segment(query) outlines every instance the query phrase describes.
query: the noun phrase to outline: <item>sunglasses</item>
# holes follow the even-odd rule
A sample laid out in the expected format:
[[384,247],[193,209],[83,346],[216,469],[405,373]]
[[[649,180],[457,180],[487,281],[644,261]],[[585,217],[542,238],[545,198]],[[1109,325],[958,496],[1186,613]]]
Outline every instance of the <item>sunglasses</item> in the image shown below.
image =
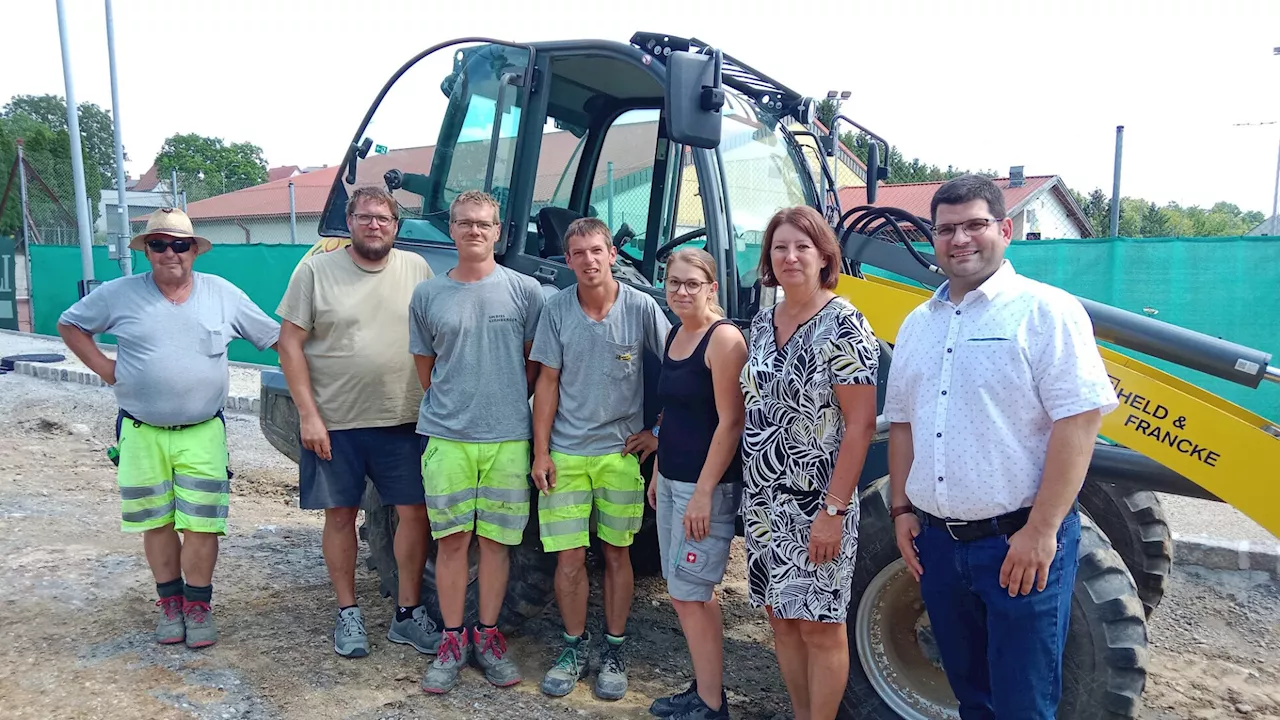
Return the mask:
[[191,240],[183,239],[176,239],[168,240],[153,238],[146,241],[147,247],[157,254],[163,254],[166,250],[171,248],[176,254],[181,254],[187,252],[194,244]]

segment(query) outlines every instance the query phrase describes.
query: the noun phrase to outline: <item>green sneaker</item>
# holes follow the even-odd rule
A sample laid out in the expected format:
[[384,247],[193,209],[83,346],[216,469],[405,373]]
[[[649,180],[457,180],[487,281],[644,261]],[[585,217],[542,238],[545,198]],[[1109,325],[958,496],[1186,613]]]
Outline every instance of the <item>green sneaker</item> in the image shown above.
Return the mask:
[[627,668],[622,652],[624,646],[628,641],[627,637],[617,638],[606,635],[606,640],[603,645],[600,662],[600,668],[597,674],[594,690],[597,697],[604,700],[617,700],[622,698],[626,693],[628,687]]
[[185,626],[183,608],[184,598],[180,595],[170,597],[161,598],[155,603],[161,610],[160,618],[157,623],[156,632],[157,641],[161,644],[173,644],[182,643],[185,639]]
[[483,670],[486,678],[490,683],[498,687],[508,687],[522,682],[522,676],[517,666],[507,654],[507,646],[505,638],[496,628],[482,629],[477,627],[472,630],[473,643],[476,649],[473,658],[474,663]]
[[443,634],[437,650],[436,658],[428,668],[420,684],[423,691],[434,694],[442,694],[448,692],[457,684],[461,670],[467,664],[471,654],[471,644],[465,630],[461,633],[446,630]]
[[562,697],[570,693],[578,681],[587,675],[588,667],[586,652],[590,638],[589,633],[584,632],[582,636],[576,639],[564,634],[565,646],[552,667],[547,672],[541,684],[541,689],[545,694],[555,697]]
[[202,602],[189,602],[184,600],[183,609],[185,632],[185,639],[187,647],[193,649],[206,647],[215,644],[217,640],[217,629],[209,603]]

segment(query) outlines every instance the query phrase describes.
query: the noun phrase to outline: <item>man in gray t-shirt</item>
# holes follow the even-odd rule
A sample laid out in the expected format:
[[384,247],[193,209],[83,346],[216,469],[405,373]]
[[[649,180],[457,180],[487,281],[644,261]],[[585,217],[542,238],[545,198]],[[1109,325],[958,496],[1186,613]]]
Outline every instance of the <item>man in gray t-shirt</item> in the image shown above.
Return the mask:
[[[155,210],[145,231],[132,239],[130,249],[144,251],[152,270],[106,282],[61,314],[57,330],[71,351],[114,389],[119,409],[116,423],[118,476],[122,505],[122,530],[143,533],[147,558],[157,584],[161,617],[157,625],[157,641],[165,644],[183,642],[194,648],[214,644],[217,634],[210,607],[219,536],[226,534],[230,487],[223,408],[229,388],[227,346],[233,338],[244,338],[260,350],[276,347],[280,326],[227,279],[191,270],[196,256],[211,250],[209,240],[196,236],[190,221],[180,209]],[[117,337],[116,359],[107,358],[93,341],[97,333],[110,333]]]
[[[569,693],[586,669],[585,635],[588,589],[584,565],[592,528],[601,541],[605,556],[605,640],[601,667],[594,689],[599,698],[620,699],[627,690],[626,666],[621,654],[633,591],[629,548],[643,521],[644,487],[639,465],[656,449],[657,439],[642,426],[644,389],[642,360],[645,347],[660,356],[670,324],[655,299],[613,278],[611,268],[617,253],[606,225],[594,217],[575,220],[565,232],[566,259],[578,282],[547,300],[529,358],[542,364],[534,394],[534,481],[543,494],[539,499],[539,533],[545,550],[558,553],[557,598],[563,621],[566,646],[542,683],[544,693],[560,697]],[[594,507],[596,518],[594,529],[589,522]]]
[[[449,272],[416,285],[409,307],[409,343],[424,392],[416,431],[427,438],[420,467],[432,537],[437,541],[436,587],[444,630],[435,658],[420,684],[426,692],[445,693],[456,684],[460,670],[473,655],[490,683],[503,688],[521,682],[521,676],[496,625],[506,592],[508,548],[521,542],[528,519],[531,418],[529,396],[536,367],[527,357],[545,300],[539,282],[495,263],[494,246],[500,234],[499,205],[493,197],[480,191],[463,192],[450,207],[450,234],[458,249],[458,263]],[[479,625],[471,629],[463,628],[471,535],[478,536],[480,587],[477,612]]]

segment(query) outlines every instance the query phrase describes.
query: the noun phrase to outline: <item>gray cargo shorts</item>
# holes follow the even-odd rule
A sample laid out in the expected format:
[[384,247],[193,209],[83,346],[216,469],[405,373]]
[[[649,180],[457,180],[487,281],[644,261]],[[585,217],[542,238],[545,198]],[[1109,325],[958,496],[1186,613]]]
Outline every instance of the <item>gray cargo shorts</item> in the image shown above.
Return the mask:
[[663,576],[667,580],[669,595],[676,600],[692,602],[706,602],[711,600],[715,586],[723,580],[735,529],[735,519],[740,507],[742,492],[742,483],[720,483],[713,492],[709,533],[701,540],[686,539],[683,523],[686,508],[697,484],[666,479],[658,474],[656,514]]

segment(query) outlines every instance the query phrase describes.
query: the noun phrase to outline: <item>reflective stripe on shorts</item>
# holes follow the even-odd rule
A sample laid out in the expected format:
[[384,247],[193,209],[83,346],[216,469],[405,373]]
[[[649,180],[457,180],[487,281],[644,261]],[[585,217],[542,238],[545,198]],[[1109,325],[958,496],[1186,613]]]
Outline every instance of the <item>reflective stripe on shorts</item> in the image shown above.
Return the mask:
[[602,541],[616,547],[629,547],[643,522],[644,502],[644,487],[637,456],[614,453],[597,456],[577,456],[551,451],[550,456],[556,468],[556,485],[549,495],[538,495],[540,536],[545,551],[554,552],[590,545],[591,511],[595,510],[595,532]]
[[227,454],[225,424],[219,416],[181,429],[165,429],[126,419],[120,423],[118,442],[119,452],[118,483],[121,499],[121,530],[129,532],[138,532],[173,524],[175,529],[222,535],[226,533],[230,486],[227,474]]
[[519,545],[528,521],[531,488],[528,478],[530,466],[530,442],[525,440],[484,443],[462,442],[433,437],[428,442],[422,458],[422,474],[427,510],[433,538],[439,538],[459,532],[471,532],[505,545]]

